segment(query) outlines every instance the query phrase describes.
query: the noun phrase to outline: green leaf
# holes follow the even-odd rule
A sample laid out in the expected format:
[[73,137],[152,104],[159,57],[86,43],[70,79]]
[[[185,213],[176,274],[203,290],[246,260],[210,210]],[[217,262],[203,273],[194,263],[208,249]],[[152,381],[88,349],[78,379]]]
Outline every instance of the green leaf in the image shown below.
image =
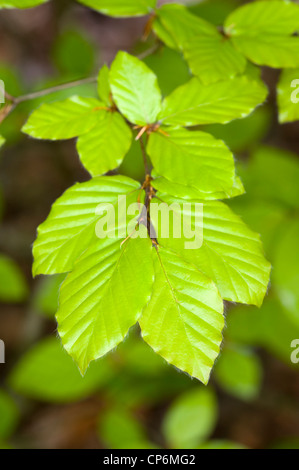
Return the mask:
[[146,436],[145,431],[139,421],[134,416],[134,415],[124,408],[117,406],[109,410],[100,417],[99,430],[99,436],[110,449],[133,449],[132,444],[142,443],[146,441]]
[[217,400],[212,388],[197,387],[193,390],[187,392],[179,397],[171,406],[166,415],[163,425],[163,430],[168,443],[174,448],[185,449],[183,448],[193,449],[197,446],[211,434],[215,426],[217,419]]
[[204,275],[193,265],[188,263],[174,252],[166,250],[161,245],[154,253],[155,279],[152,294],[150,301],[143,311],[140,323],[143,338],[154,350],[170,363],[200,380],[204,383],[208,382],[213,363],[218,355],[222,338],[221,333],[224,325],[223,310],[223,303],[215,284]]
[[18,422],[19,418],[19,412],[17,407],[14,401],[4,390],[0,389],[0,417],[1,415],[0,424],[0,440],[5,439],[9,437],[14,431]]
[[231,78],[244,71],[246,64],[246,59],[232,45],[229,39],[223,37],[219,32],[216,27],[190,13],[187,8],[180,5],[171,4],[165,6],[158,10],[158,26],[156,27],[154,22],[154,29],[159,37],[164,38],[169,43],[166,34],[170,35],[177,48],[181,50],[194,75],[198,76],[203,83],[207,84]]
[[279,115],[279,123],[291,122],[299,120],[299,68],[296,69],[287,69],[282,71],[277,88],[277,95]]
[[64,80],[73,80],[82,78],[82,77],[91,75],[94,71],[96,54],[95,46],[92,40],[85,31],[76,24],[76,27],[64,29],[59,33],[54,41],[52,52],[53,61],[58,69]]
[[187,82],[190,78],[190,73],[187,65],[180,53],[172,49],[164,47],[144,59],[144,61],[154,72],[157,76],[163,97],[164,96],[168,95],[178,87]]
[[1,134],[0,136],[0,148],[4,145],[5,141],[5,139]]
[[172,129],[164,128],[165,133],[155,132],[150,135],[147,151],[150,157],[155,170],[158,174],[175,183],[181,184],[205,192],[226,192],[230,190],[234,182],[235,172],[233,155],[223,142],[215,139],[209,134],[202,132],[191,132],[183,128],[176,128]]
[[23,302],[27,298],[28,294],[28,290],[27,283],[24,276],[22,272],[16,263],[11,259],[4,255],[0,255],[0,301],[5,302]]
[[225,32],[230,36],[235,47],[241,52],[250,60],[259,65],[266,65],[277,68],[286,67],[299,67],[298,51],[299,47],[299,37],[290,36],[299,30],[299,6],[289,1],[259,1],[242,6],[229,15],[225,23]]
[[60,290],[60,305],[57,316],[59,326],[58,330],[65,348],[77,363],[82,373],[86,370],[90,362],[104,355],[119,344],[127,334],[130,327],[138,321],[144,306],[149,301],[153,279],[153,270],[151,254],[151,243],[149,238],[139,238],[133,239],[129,238],[122,246],[120,239],[107,238],[100,240],[92,246],[79,258],[71,274],[67,277]]
[[187,126],[216,123],[226,123],[235,119],[244,117],[251,113],[255,107],[262,103],[265,99],[267,95],[267,88],[259,81],[252,80],[245,76],[241,76],[230,80],[219,82],[216,87],[214,84],[205,86],[196,78],[191,79],[188,83],[180,87],[164,100],[161,111],[158,117],[164,124],[176,126],[176,125]]
[[[269,280],[270,265],[264,257],[260,237],[249,229],[238,216],[233,213],[225,204],[217,201],[204,201],[203,206],[203,220],[195,216],[195,204],[184,205],[185,201],[168,195],[157,193],[159,200],[169,205],[175,203],[179,204],[180,211],[174,210],[181,226],[181,237],[176,239],[172,226],[169,238],[158,237],[159,243],[166,248],[174,250],[183,255],[186,260],[196,265],[198,269],[215,282],[222,296],[225,300],[256,305],[260,306],[266,293]],[[186,249],[186,243],[191,241],[184,236],[184,219],[191,220],[192,229],[194,233],[194,242],[202,238],[202,245],[199,249],[196,242],[194,248]],[[157,227],[157,221],[153,219],[153,225]],[[198,203],[202,201],[192,201]]]
[[38,227],[38,235],[33,247],[34,262],[33,267],[33,274],[51,274],[67,272],[71,270],[77,257],[89,246],[92,241],[96,241],[95,227],[101,216],[96,210],[99,204],[117,204],[119,196],[128,196],[128,202],[136,202],[139,192],[140,184],[132,179],[122,176],[113,177],[98,177],[84,183],[78,183],[69,189],[55,202],[49,215],[45,222]]
[[215,367],[215,375],[220,385],[229,393],[243,400],[253,400],[258,396],[261,384],[262,368],[259,359],[254,353],[247,349],[230,345],[228,345],[222,352],[218,362]]
[[120,165],[129,149],[131,145],[132,137],[132,133],[129,127],[123,118],[119,113],[107,111],[102,116],[95,127],[90,131],[85,134],[80,136],[77,143],[77,149],[82,163],[92,176],[100,175],[114,169]]
[[178,184],[170,181],[166,179],[153,173],[154,179],[152,182],[153,187],[162,193],[166,193],[172,196],[187,200],[210,200],[230,198],[238,196],[245,192],[243,185],[239,177],[235,176],[234,182],[232,188],[227,192],[204,192],[200,189]]
[[110,82],[114,100],[122,113],[130,122],[140,125],[144,125],[154,123],[161,108],[161,94],[156,76],[143,62],[127,53],[123,52],[119,52],[111,66],[110,75]]
[[298,293],[299,277],[298,267],[299,265],[299,248],[298,244],[299,236],[299,222],[297,218],[284,226],[275,251],[273,263],[275,268],[273,271],[273,286],[286,312],[292,321],[299,327],[299,320],[298,316],[299,306],[299,291]]
[[251,204],[253,199],[260,203],[261,199],[274,203],[278,206],[285,206],[288,208],[295,208],[299,207],[299,188],[298,184],[299,174],[299,167],[298,158],[296,154],[289,151],[266,146],[261,146],[253,154],[248,164],[238,170],[241,172]]
[[103,103],[93,98],[83,98],[74,96],[63,101],[44,104],[32,113],[27,122],[22,129],[23,132],[33,137],[40,139],[47,139],[54,140],[74,138],[87,132],[95,126],[99,121],[103,112],[104,111],[97,109],[103,107]]
[[53,319],[54,316],[58,308],[58,298],[59,290],[60,286],[65,278],[64,274],[61,275],[47,276],[42,279],[41,280],[35,293],[33,299],[33,308],[40,314],[44,315]]
[[23,355],[21,359],[12,370],[8,378],[9,385],[19,394],[35,399],[48,402],[67,403],[79,400],[91,395],[104,386],[112,376],[113,371],[110,364],[106,361],[99,362],[91,367],[83,378],[72,360],[63,349],[58,339],[54,337],[50,337],[41,341],[31,349]]
[[0,0],[0,8],[17,8],[22,9],[34,7],[48,2],[50,0]]
[[156,0],[77,0],[78,2],[102,13],[109,16],[122,17],[141,16],[149,14],[155,8],[156,4]]
[[110,107],[112,103],[111,102],[111,91],[109,77],[109,69],[107,65],[105,65],[100,69],[98,77],[98,94],[100,98],[101,101],[106,105]]

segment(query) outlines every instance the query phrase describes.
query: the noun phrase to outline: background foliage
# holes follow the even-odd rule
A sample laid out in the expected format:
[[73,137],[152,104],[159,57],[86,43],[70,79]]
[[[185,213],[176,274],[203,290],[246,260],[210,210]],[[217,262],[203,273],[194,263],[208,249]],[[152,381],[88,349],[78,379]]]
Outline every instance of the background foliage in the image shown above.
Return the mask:
[[[35,238],[37,225],[47,217],[49,207],[60,194],[75,182],[88,180],[88,175],[79,162],[73,142],[31,141],[19,132],[28,115],[39,103],[76,94],[90,98],[96,97],[94,85],[86,85],[20,105],[1,126],[0,134],[7,138],[0,155],[1,208],[0,259],[0,337],[6,343],[6,364],[0,366],[0,447],[88,448],[93,447],[116,448],[232,448],[299,447],[298,402],[299,384],[298,367],[290,362],[291,341],[299,336],[299,297],[298,293],[299,269],[299,198],[298,123],[278,125],[275,87],[297,78],[294,70],[289,78],[286,71],[279,79],[277,71],[264,68],[263,76],[271,92],[266,104],[249,117],[229,124],[205,125],[200,128],[224,140],[234,154],[247,193],[229,202],[231,206],[254,230],[261,233],[267,256],[273,265],[272,285],[262,308],[237,306],[227,307],[225,337],[221,355],[214,369],[210,385],[205,387],[169,366],[141,341],[137,327],[118,349],[93,365],[83,379],[72,361],[56,339],[56,327],[57,293],[65,275],[31,279],[31,245]],[[15,95],[95,74],[103,62],[111,60],[121,47],[137,54],[149,46],[139,42],[146,22],[144,18],[119,20],[105,17],[69,1],[53,1],[32,11],[4,11],[0,16],[1,61],[0,76],[6,83],[8,93]],[[167,95],[190,78],[186,65],[177,51],[166,47],[144,60],[157,75],[162,93]],[[191,6],[192,11],[216,25],[222,23],[229,13],[242,2],[235,0],[207,0]],[[143,179],[143,165],[139,147],[134,144],[121,166],[120,172],[139,180]],[[284,111],[296,117],[298,106]],[[278,98],[285,104],[282,91]]]

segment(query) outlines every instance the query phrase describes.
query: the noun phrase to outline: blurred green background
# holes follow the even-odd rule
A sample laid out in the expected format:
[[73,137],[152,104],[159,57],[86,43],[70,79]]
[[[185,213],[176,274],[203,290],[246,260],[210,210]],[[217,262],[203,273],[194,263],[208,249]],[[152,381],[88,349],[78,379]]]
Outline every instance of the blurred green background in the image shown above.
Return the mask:
[[[268,101],[249,117],[229,124],[205,127],[212,133],[225,141],[234,152],[239,173],[246,188],[246,194],[231,201],[231,205],[253,229],[261,233],[267,257],[273,264],[271,285],[262,309],[227,304],[225,336],[221,355],[216,364],[208,388],[169,366],[141,340],[138,328],[132,329],[128,338],[117,350],[93,364],[83,379],[70,357],[64,352],[57,337],[55,318],[59,288],[64,276],[31,278],[32,257],[31,250],[37,227],[46,217],[53,202],[68,186],[90,178],[79,162],[74,141],[57,142],[33,141],[19,132],[29,112],[42,100],[29,101],[19,106],[0,126],[0,133],[6,140],[0,151],[0,338],[5,342],[6,364],[0,364],[0,448],[103,448],[107,449],[166,448],[299,448],[299,365],[291,362],[291,342],[299,336],[299,123],[278,125],[275,89],[279,73],[265,68],[262,74],[270,90]],[[55,0],[49,4],[29,11],[0,11],[0,77],[5,83],[7,92],[14,96],[96,74],[102,64],[111,60],[119,48],[137,53],[152,45],[152,36],[140,43],[147,18],[119,20],[105,17],[69,1]],[[163,48],[145,60],[157,74],[164,95],[189,79],[188,70],[179,53]],[[192,5],[192,11],[219,26],[228,13],[242,2],[235,0],[206,0]],[[138,145],[133,146],[119,171],[141,181],[143,177],[143,164]],[[96,85],[86,85],[47,96],[42,101],[51,101],[75,94],[95,96]]]

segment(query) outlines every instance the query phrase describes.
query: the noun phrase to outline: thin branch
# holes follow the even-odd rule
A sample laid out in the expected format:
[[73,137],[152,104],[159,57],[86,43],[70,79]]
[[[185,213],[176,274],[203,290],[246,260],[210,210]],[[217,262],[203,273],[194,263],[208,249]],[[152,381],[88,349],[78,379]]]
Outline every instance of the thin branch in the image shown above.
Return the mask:
[[89,77],[83,79],[51,87],[50,88],[31,93],[14,98],[12,96],[12,102],[16,105],[26,101],[33,100],[40,97],[70,88],[90,83],[94,83],[97,81],[97,77]]
[[[96,83],[98,77],[90,77],[70,82],[51,87],[46,89],[31,93],[19,96],[20,97],[14,97],[5,92],[5,98],[15,106],[23,102],[33,100],[53,93],[74,87],[79,86],[86,84],[92,83]],[[142,60],[150,55],[154,53],[159,49],[161,44],[158,42],[151,47],[137,56],[138,59]]]
[[141,148],[141,152],[142,152],[143,159],[146,175],[150,175],[150,169],[148,164],[146,152],[145,147],[143,140],[143,139],[142,135],[139,140]]

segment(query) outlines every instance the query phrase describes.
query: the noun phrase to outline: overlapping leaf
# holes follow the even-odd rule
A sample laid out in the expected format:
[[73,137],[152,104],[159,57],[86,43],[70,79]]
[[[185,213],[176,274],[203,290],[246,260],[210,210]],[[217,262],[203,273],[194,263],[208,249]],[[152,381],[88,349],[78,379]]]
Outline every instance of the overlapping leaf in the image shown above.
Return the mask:
[[120,238],[99,240],[83,254],[76,264],[73,270],[61,287],[60,296],[60,305],[57,315],[59,326],[59,333],[65,348],[76,361],[82,373],[84,373],[90,362],[102,356],[118,345],[125,337],[130,327],[134,325],[139,318],[144,306],[149,301],[153,279],[153,268],[151,256],[151,243],[149,238],[139,238],[134,239],[130,238],[122,244]]
[[38,139],[48,139],[53,140],[70,139],[83,134],[93,128],[98,122],[103,112],[101,108],[105,105],[98,100],[93,98],[83,98],[75,96],[66,100],[43,105],[32,113],[22,130],[27,134]]
[[164,124],[176,126],[176,125],[189,126],[204,124],[219,123],[225,123],[235,119],[244,117],[251,113],[255,107],[262,103],[265,99],[267,95],[267,89],[263,83],[256,80],[252,80],[245,76],[219,82],[216,87],[214,84],[205,86],[196,78],[192,78],[188,83],[178,88],[164,100],[161,111],[158,117]]
[[[185,205],[186,201],[166,195],[156,193],[161,202],[165,202],[168,206],[174,203],[179,204],[179,211],[175,208],[176,223],[181,225],[181,238],[175,236],[171,225],[169,238],[161,236],[158,240],[163,247],[173,250],[183,255],[186,260],[194,264],[206,275],[214,281],[224,299],[237,302],[257,305],[261,305],[268,286],[270,270],[270,265],[264,257],[261,242],[259,236],[253,232],[223,203],[216,201],[204,201],[203,206],[203,217],[198,219],[194,213],[196,206],[192,204]],[[194,233],[194,240],[197,233],[198,238],[202,234],[202,244],[200,248],[190,249],[186,249],[188,240],[184,233],[184,217],[191,222]],[[157,226],[157,221],[153,220],[153,224]]]
[[215,284],[195,267],[173,252],[159,247],[153,251],[155,271],[155,279],[151,299],[143,312],[140,322],[143,338],[152,348],[169,362],[207,384],[214,361],[217,357],[222,339],[221,332],[224,325],[223,310],[223,303]]
[[102,13],[110,16],[121,17],[140,16],[149,14],[152,11],[156,4],[156,0],[77,0],[78,2]]
[[128,120],[135,124],[144,125],[154,123],[161,108],[161,96],[156,75],[141,61],[127,53],[123,52],[119,52],[116,57],[111,67],[110,76],[110,82],[114,100],[122,113]]
[[138,199],[140,185],[135,181],[123,176],[113,177],[96,177],[85,183],[78,183],[69,189],[55,202],[49,215],[45,222],[38,227],[38,235],[33,247],[34,262],[33,267],[33,275],[62,273],[70,271],[79,255],[90,246],[91,242],[96,240],[95,227],[101,216],[96,209],[99,204],[117,204],[119,195],[128,196],[128,201],[134,202]]
[[159,9],[153,27],[156,33],[168,46],[182,50],[185,58],[188,63],[193,74],[199,77],[203,83],[208,84],[234,77],[234,76],[243,72],[246,65],[246,60],[242,54],[233,47],[230,40],[226,38],[218,31],[216,27],[204,20],[192,14],[182,5],[171,4],[165,5]]
[[299,67],[299,38],[291,35],[299,31],[299,5],[288,1],[260,1],[244,5],[230,14],[225,23],[225,32],[230,36],[232,41],[236,48],[246,56],[251,61],[259,65],[266,65],[277,68],[284,67]]
[[96,126],[89,132],[79,137],[77,144],[77,149],[81,160],[83,164],[93,176],[101,175],[119,166],[130,147],[132,138],[132,134],[130,129],[123,118],[119,113],[111,112],[105,112],[99,120]]
[[157,173],[174,183],[182,184],[195,190],[199,187],[202,192],[225,192],[230,190],[233,185],[235,173],[234,162],[232,154],[222,141],[214,139],[210,134],[202,132],[191,132],[183,128],[165,128],[163,132],[158,132],[151,134],[147,148],[148,153],[155,169]]
[[177,197],[181,199],[192,200],[211,200],[231,198],[241,195],[245,192],[242,182],[238,176],[235,176],[234,181],[232,186],[228,192],[219,191],[213,192],[210,191],[206,192],[203,191],[199,188],[194,188],[176,183],[170,181],[164,177],[153,174],[155,177],[152,183],[154,188],[162,193],[166,193],[172,196]]

